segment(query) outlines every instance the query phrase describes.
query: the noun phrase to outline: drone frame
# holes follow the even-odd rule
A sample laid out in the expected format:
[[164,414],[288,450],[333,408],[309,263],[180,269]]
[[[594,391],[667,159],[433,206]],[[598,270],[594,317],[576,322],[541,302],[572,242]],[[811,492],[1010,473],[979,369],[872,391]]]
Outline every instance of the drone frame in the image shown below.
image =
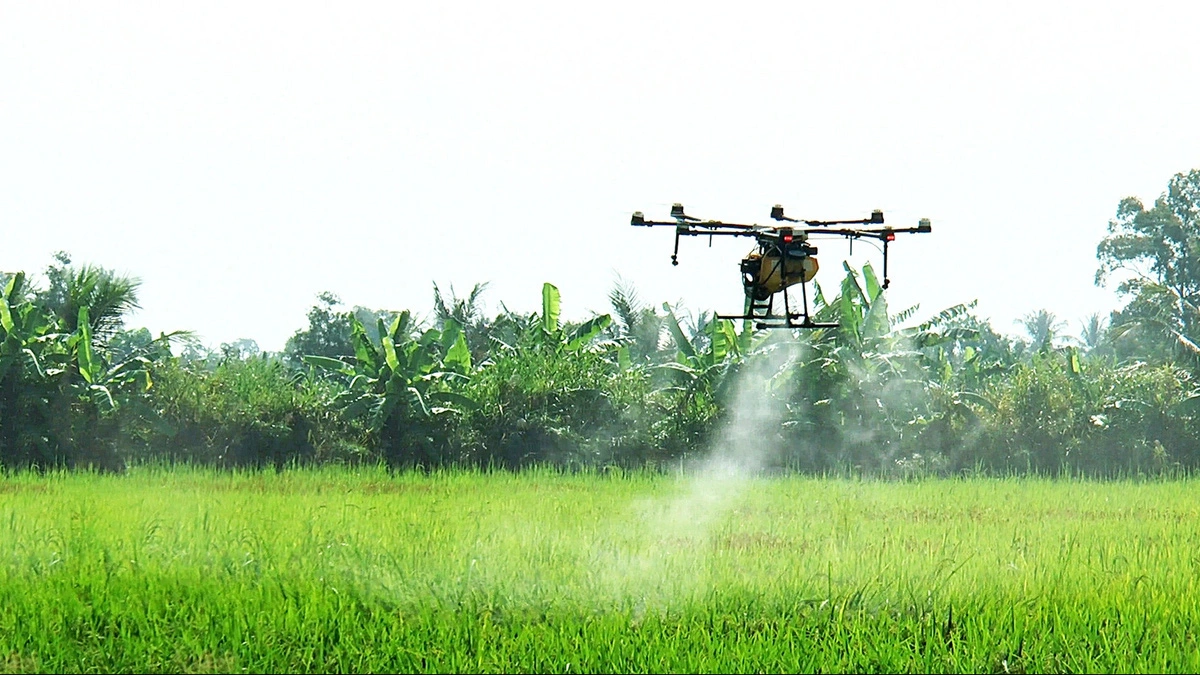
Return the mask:
[[[711,242],[713,236],[755,237],[759,246],[760,262],[774,258],[773,266],[766,278],[779,274],[782,286],[777,292],[768,292],[762,299],[750,291],[756,286],[749,282],[750,275],[745,266],[750,258],[743,259],[743,280],[747,293],[746,312],[740,315],[715,315],[719,319],[754,321],[757,329],[776,328],[802,329],[837,328],[839,323],[814,321],[808,307],[807,284],[802,270],[800,282],[786,283],[785,262],[793,251],[800,251],[799,259],[814,258],[818,250],[807,243],[811,234],[841,236],[850,241],[852,251],[853,241],[860,238],[875,239],[882,243],[883,265],[883,289],[890,285],[888,274],[888,244],[894,240],[897,233],[930,233],[931,225],[928,219],[921,219],[916,227],[903,228],[881,227],[844,227],[879,225],[884,223],[883,211],[876,210],[866,219],[825,221],[796,219],[785,216],[782,205],[775,205],[771,211],[772,220],[801,224],[806,227],[750,225],[699,219],[686,215],[681,204],[675,203],[671,210],[672,221],[646,220],[641,212],[635,212],[630,220],[633,226],[672,226],[676,228],[674,250],[671,257],[672,265],[678,265],[679,243],[682,236],[708,236]],[[787,288],[796,283],[801,286],[802,312],[792,312]],[[783,293],[783,314],[774,314],[774,297]]]

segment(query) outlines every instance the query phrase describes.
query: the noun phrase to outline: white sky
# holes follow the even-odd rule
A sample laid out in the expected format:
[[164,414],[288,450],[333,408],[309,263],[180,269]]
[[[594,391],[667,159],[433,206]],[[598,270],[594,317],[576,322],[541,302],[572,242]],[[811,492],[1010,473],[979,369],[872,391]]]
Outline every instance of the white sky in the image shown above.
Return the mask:
[[[892,308],[921,303],[919,318],[972,298],[1001,331],[1018,333],[1014,319],[1043,306],[1068,320],[1072,334],[1085,314],[1115,308],[1116,296],[1093,285],[1095,249],[1121,197],[1158,198],[1173,174],[1200,167],[1200,3],[766,3],[692,3],[446,2],[332,3],[0,2],[0,270],[41,271],[55,251],[141,277],[143,309],[130,322],[154,330],[195,329],[210,346],[247,336],[274,350],[301,326],[319,291],[335,291],[348,304],[429,312],[434,281],[465,294],[475,282],[491,281],[486,306],[536,311],[543,280],[559,285],[568,318],[609,310],[607,294],[619,272],[650,302],[683,300],[694,309],[741,310],[737,263],[750,242],[685,240],[678,269],[670,267],[671,230],[629,227],[631,211],[662,219],[675,200],[699,217],[766,224],[772,203],[804,219],[858,218],[879,207],[896,227],[932,218],[933,234],[899,237],[891,257]],[[818,281],[835,288],[846,246],[824,243]]]

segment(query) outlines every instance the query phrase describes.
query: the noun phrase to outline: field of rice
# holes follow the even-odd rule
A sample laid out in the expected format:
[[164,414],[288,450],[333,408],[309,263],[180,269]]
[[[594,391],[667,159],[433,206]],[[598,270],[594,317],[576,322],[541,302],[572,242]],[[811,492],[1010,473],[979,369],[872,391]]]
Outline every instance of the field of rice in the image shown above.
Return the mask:
[[974,479],[897,482],[719,474],[446,472],[429,474],[343,469],[232,473],[185,469],[136,469],[125,475],[65,474],[0,476],[0,672],[106,672],[419,671],[626,672],[896,671],[901,672],[1197,672],[1200,667],[1200,483],[1194,480],[1110,482]]

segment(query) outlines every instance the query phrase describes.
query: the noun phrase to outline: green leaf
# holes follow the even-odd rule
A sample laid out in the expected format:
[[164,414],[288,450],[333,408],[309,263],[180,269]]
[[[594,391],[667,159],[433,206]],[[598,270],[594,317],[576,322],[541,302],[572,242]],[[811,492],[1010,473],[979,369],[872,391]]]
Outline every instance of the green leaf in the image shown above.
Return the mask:
[[612,320],[610,315],[606,314],[595,317],[576,328],[573,332],[566,346],[567,351],[576,351],[589,343],[603,330],[611,324]]
[[838,322],[844,332],[856,343],[862,343],[862,328],[869,306],[869,302],[857,279],[857,274],[848,263],[843,262],[843,266],[846,272],[842,282],[839,303],[840,314]]
[[744,320],[742,324],[742,328],[741,332],[737,334],[737,338],[738,352],[743,355],[748,355],[751,351],[753,342],[754,332],[752,321]]
[[888,316],[886,297],[881,295],[877,295],[875,301],[871,303],[863,319],[862,332],[864,336],[881,337],[891,332],[891,323]]
[[401,363],[402,370],[407,377],[414,378],[433,372],[438,363],[435,357],[433,346],[423,341],[411,343],[405,346]]
[[617,361],[619,369],[623,371],[628,370],[631,366],[630,350],[627,345],[620,345],[617,350]]
[[445,318],[442,329],[438,337],[442,348],[443,353],[449,351],[457,340],[458,336],[462,334],[462,326],[455,318]]
[[353,370],[344,362],[335,358],[313,355],[305,355],[301,357],[303,362],[323,369],[339,373],[345,375],[353,375]]
[[24,272],[18,272],[11,278],[6,286],[3,297],[0,297],[0,327],[3,327],[6,335],[14,332],[14,323],[11,312],[10,306],[15,300],[14,296],[16,290],[23,282],[24,276]]
[[113,398],[110,391],[106,386],[98,384],[91,384],[88,389],[94,394],[92,395],[98,394],[102,397],[102,401],[106,402],[110,411],[117,407],[117,403]]
[[0,325],[4,330],[4,339],[14,332],[14,324],[7,298],[0,297]]
[[814,298],[814,309],[819,310],[828,306],[829,304],[823,293],[822,289],[819,283],[813,280]]
[[745,353],[741,348],[739,337],[734,324],[731,320],[719,320],[719,330],[723,335],[728,347],[728,352],[736,356]]
[[959,400],[972,403],[990,412],[997,412],[998,406],[988,398],[980,394],[969,391],[961,391],[954,394],[954,397]]
[[666,362],[653,366],[656,368],[674,370],[688,375],[693,378],[697,377],[702,374],[702,370],[694,367],[686,363],[682,363],[677,361]]
[[17,289],[23,287],[25,275],[24,272],[17,272],[11,277],[6,285],[4,292],[4,298],[8,303],[13,304],[19,299],[15,297]]
[[341,413],[345,419],[355,419],[364,415],[369,411],[377,401],[377,397],[372,394],[363,394],[353,399],[343,407]]
[[400,365],[393,339],[390,335],[382,335],[381,342],[384,353],[385,362],[392,372],[394,373],[400,370]]
[[[404,310],[397,315],[390,326],[386,334],[392,338],[394,345],[407,339],[407,335],[410,325],[411,314],[409,310]],[[379,320],[382,328],[382,319]],[[381,336],[385,334],[381,331]]]
[[465,336],[461,330],[457,330],[455,334],[454,340],[450,347],[446,350],[442,360],[445,367],[453,372],[459,373],[464,375],[470,372],[471,368],[471,354]]
[[662,307],[667,314],[666,320],[668,328],[678,348],[687,358],[692,359],[696,356],[695,348],[684,334],[676,316],[668,303],[664,302]]
[[80,373],[89,384],[95,384],[100,374],[100,366],[93,349],[88,310],[87,307],[80,307],[78,317],[78,340],[76,344],[77,361]]
[[432,412],[430,409],[425,397],[419,389],[409,386],[407,391],[411,400],[416,402],[419,409],[425,417],[431,416]]
[[454,392],[436,392],[428,394],[427,399],[432,403],[439,403],[450,404],[463,409],[472,410],[476,410],[480,408],[480,404],[470,397]]
[[862,304],[869,304],[869,300],[858,281],[858,273],[850,266],[848,262],[843,261],[843,267],[846,273],[842,285],[842,291],[843,295],[849,294],[855,299],[859,300]]
[[721,330],[721,324],[725,324],[729,322],[725,320],[718,320],[710,323],[708,329],[710,337],[710,354],[712,358],[711,363],[719,363],[724,360],[730,350],[730,343],[725,332]]
[[360,372],[364,371],[375,376],[382,364],[378,352],[373,345],[362,324],[357,317],[351,316],[352,342],[354,346],[356,359]]
[[862,271],[866,286],[866,295],[869,302],[873,304],[878,296],[882,293],[883,289],[870,263],[866,262],[863,266]]
[[542,297],[542,327],[545,332],[549,334],[553,334],[557,332],[559,328],[560,306],[560,293],[558,288],[547,282],[543,284]]

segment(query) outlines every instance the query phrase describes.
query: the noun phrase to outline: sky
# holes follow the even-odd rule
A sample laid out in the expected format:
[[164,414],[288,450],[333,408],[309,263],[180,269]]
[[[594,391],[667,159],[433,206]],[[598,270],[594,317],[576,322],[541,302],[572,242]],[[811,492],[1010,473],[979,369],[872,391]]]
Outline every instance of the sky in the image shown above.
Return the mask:
[[[647,303],[680,302],[694,311],[740,312],[743,301],[737,266],[748,240],[683,241],[679,267],[670,266],[672,231],[630,227],[633,210],[664,220],[673,201],[702,218],[768,224],[771,204],[808,219],[861,218],[877,207],[898,228],[931,218],[932,234],[901,236],[891,250],[889,307],[919,306],[915,320],[969,300],[1004,333],[1019,334],[1018,318],[1038,309],[1052,310],[1076,334],[1085,315],[1119,307],[1117,295],[1094,284],[1096,246],[1124,196],[1154,202],[1174,174],[1200,167],[1200,51],[1194,42],[1200,3],[880,3],[432,2],[0,2],[0,270],[40,272],[57,252],[141,278],[140,309],[128,322],[154,331],[194,330],[210,347],[245,337],[280,350],[323,290],[334,292],[348,305],[431,313],[434,283],[463,295],[483,281],[486,311],[537,311],[544,281],[559,286],[567,319],[610,311],[607,295],[621,278]],[[822,242],[818,281],[836,289],[847,244]],[[852,262],[879,261],[879,254],[859,244]]]

